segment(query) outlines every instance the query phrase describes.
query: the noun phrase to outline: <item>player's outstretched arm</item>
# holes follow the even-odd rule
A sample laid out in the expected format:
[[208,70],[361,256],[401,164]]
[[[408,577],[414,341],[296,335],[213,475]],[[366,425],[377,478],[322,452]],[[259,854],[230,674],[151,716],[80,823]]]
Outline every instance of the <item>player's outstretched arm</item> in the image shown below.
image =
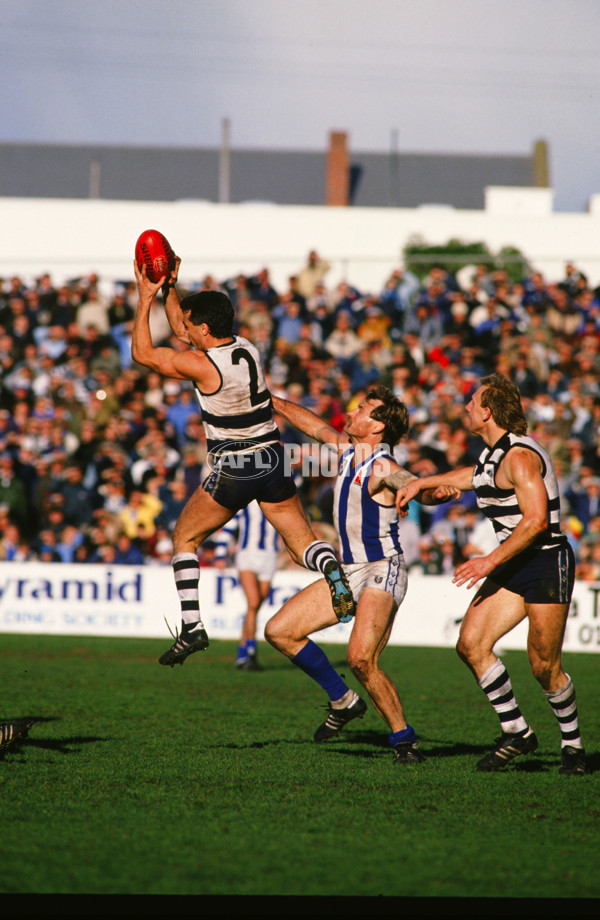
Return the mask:
[[183,321],[179,295],[176,286],[181,259],[175,255],[175,267],[162,286],[162,295],[165,312],[170,326],[176,338],[185,343],[190,345],[190,340]]
[[434,475],[415,479],[400,487],[396,494],[396,505],[399,511],[405,510],[409,502],[414,499],[423,504],[437,504],[458,499],[463,491],[468,491],[472,489],[472,479],[474,467],[467,467],[447,473]]
[[297,404],[273,395],[272,398],[274,411],[287,420],[290,424],[310,437],[325,444],[331,444],[337,449],[349,443],[347,437],[325,422],[318,416],[310,410]]
[[385,458],[380,458],[374,464],[370,482],[370,486],[371,494],[387,489],[395,493],[413,481],[417,480],[416,476],[405,469]]

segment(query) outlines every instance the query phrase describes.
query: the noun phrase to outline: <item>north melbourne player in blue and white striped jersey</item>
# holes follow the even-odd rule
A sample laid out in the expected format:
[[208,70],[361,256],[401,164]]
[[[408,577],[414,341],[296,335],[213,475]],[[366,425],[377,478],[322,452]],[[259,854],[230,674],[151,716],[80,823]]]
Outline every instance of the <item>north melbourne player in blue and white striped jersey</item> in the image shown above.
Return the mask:
[[[409,429],[409,415],[406,406],[386,387],[376,386],[368,391],[359,406],[348,413],[344,433],[340,433],[308,409],[273,396],[275,410],[299,430],[337,451],[339,466],[334,492],[334,519],[338,535],[342,565],[357,602],[356,614],[347,650],[347,661],[353,673],[368,693],[373,705],[390,729],[389,742],[396,754],[395,763],[418,763],[423,759],[413,727],[408,724],[395,685],[380,666],[379,657],[388,642],[398,608],[406,593],[407,574],[398,534],[398,512],[395,505],[395,490],[414,477],[392,459],[391,449]],[[311,584],[289,600],[266,625],[265,638],[322,687],[329,697],[329,715],[314,735],[316,741],[324,741],[334,736],[349,720],[364,716],[367,704],[348,686],[310,635],[336,623],[327,607],[327,586],[320,580]],[[426,498],[433,504],[457,495],[456,490],[444,487]]]
[[365,459],[356,456],[356,449],[353,445],[343,452],[339,460],[338,471],[334,492],[334,523],[339,539],[339,551],[342,562],[346,564],[373,562],[398,555],[402,553],[398,532],[398,514],[393,493],[387,500],[383,489],[373,493],[372,472],[384,464],[391,471],[396,464],[389,450],[384,447],[378,447]]
[[579,730],[575,692],[571,678],[562,668],[561,655],[565,626],[573,590],[575,566],[573,552],[560,526],[560,495],[550,456],[535,440],[527,436],[527,424],[518,388],[507,378],[497,373],[483,378],[466,407],[470,432],[483,438],[485,445],[476,465],[420,479],[400,489],[395,500],[400,510],[413,498],[420,500],[420,492],[446,484],[463,491],[474,490],[479,508],[493,524],[499,543],[489,554],[467,560],[456,567],[453,582],[471,588],[485,578],[463,618],[457,646],[458,654],[470,669],[499,717],[502,735],[495,748],[476,765],[483,771],[499,770],[515,757],[536,750],[538,740],[517,705],[507,671],[494,652],[494,645],[527,616],[529,622],[528,653],[533,675],[539,682],[558,721],[561,733],[561,774],[584,774],[585,756]]

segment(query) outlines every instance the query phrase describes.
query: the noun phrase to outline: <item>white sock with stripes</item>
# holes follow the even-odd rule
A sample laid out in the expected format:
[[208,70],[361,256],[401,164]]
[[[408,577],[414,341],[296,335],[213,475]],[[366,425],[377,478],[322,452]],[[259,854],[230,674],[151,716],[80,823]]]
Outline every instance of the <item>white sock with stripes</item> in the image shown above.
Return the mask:
[[495,664],[490,667],[478,681],[479,685],[485,694],[499,717],[503,734],[526,734],[530,727],[522,715],[515,699],[508,673],[501,661],[497,660]]
[[181,608],[182,621],[184,625],[201,623],[199,604],[199,586],[200,568],[198,558],[195,553],[178,553],[172,557],[172,564],[176,586]]
[[319,571],[324,574],[324,566],[331,560],[337,563],[337,558],[333,547],[329,544],[323,541],[315,541],[308,546],[303,555],[303,561],[306,568],[313,571]]
[[570,676],[566,675],[568,679],[566,684],[559,690],[545,694],[559,724],[561,732],[561,747],[569,746],[577,748],[583,747],[578,724],[578,716],[575,690]]

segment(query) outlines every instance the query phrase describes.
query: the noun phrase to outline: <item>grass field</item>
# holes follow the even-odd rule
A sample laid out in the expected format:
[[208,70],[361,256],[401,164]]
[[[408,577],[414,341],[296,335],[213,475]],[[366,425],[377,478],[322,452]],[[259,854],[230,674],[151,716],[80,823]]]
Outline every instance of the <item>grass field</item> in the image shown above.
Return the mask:
[[[262,673],[240,673],[233,668],[235,643],[219,641],[174,670],[155,663],[166,644],[155,640],[122,640],[2,635],[0,639],[4,719],[28,715],[37,720],[23,746],[1,759],[0,889],[3,893],[149,895],[323,895],[455,898],[596,898],[600,893],[598,862],[600,837],[598,655],[566,655],[564,664],[577,685],[581,726],[589,756],[589,773],[583,777],[559,776],[559,732],[547,702],[529,672],[524,652],[504,655],[522,709],[538,734],[540,749],[502,774],[478,774],[474,765],[499,733],[496,718],[466,669],[449,649],[388,648],[382,662],[397,684],[428,761],[421,765],[394,766],[383,724],[372,708],[331,743],[315,745],[311,735],[325,714],[326,699],[318,687],[273,650],[261,644]],[[324,646],[353,687],[358,686],[345,665],[343,646]]]

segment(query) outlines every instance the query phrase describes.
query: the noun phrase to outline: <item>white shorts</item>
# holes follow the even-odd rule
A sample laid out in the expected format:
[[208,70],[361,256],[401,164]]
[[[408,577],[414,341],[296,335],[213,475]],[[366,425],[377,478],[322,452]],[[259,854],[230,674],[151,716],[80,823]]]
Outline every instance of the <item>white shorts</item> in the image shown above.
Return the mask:
[[397,554],[375,562],[347,564],[342,565],[354,597],[357,602],[364,588],[374,588],[390,594],[399,606],[404,599],[407,589],[408,578],[406,566],[403,554]]
[[237,551],[235,558],[235,566],[238,571],[251,571],[257,574],[260,581],[271,582],[277,569],[277,555],[272,552],[267,552],[254,549],[250,550],[241,549]]

